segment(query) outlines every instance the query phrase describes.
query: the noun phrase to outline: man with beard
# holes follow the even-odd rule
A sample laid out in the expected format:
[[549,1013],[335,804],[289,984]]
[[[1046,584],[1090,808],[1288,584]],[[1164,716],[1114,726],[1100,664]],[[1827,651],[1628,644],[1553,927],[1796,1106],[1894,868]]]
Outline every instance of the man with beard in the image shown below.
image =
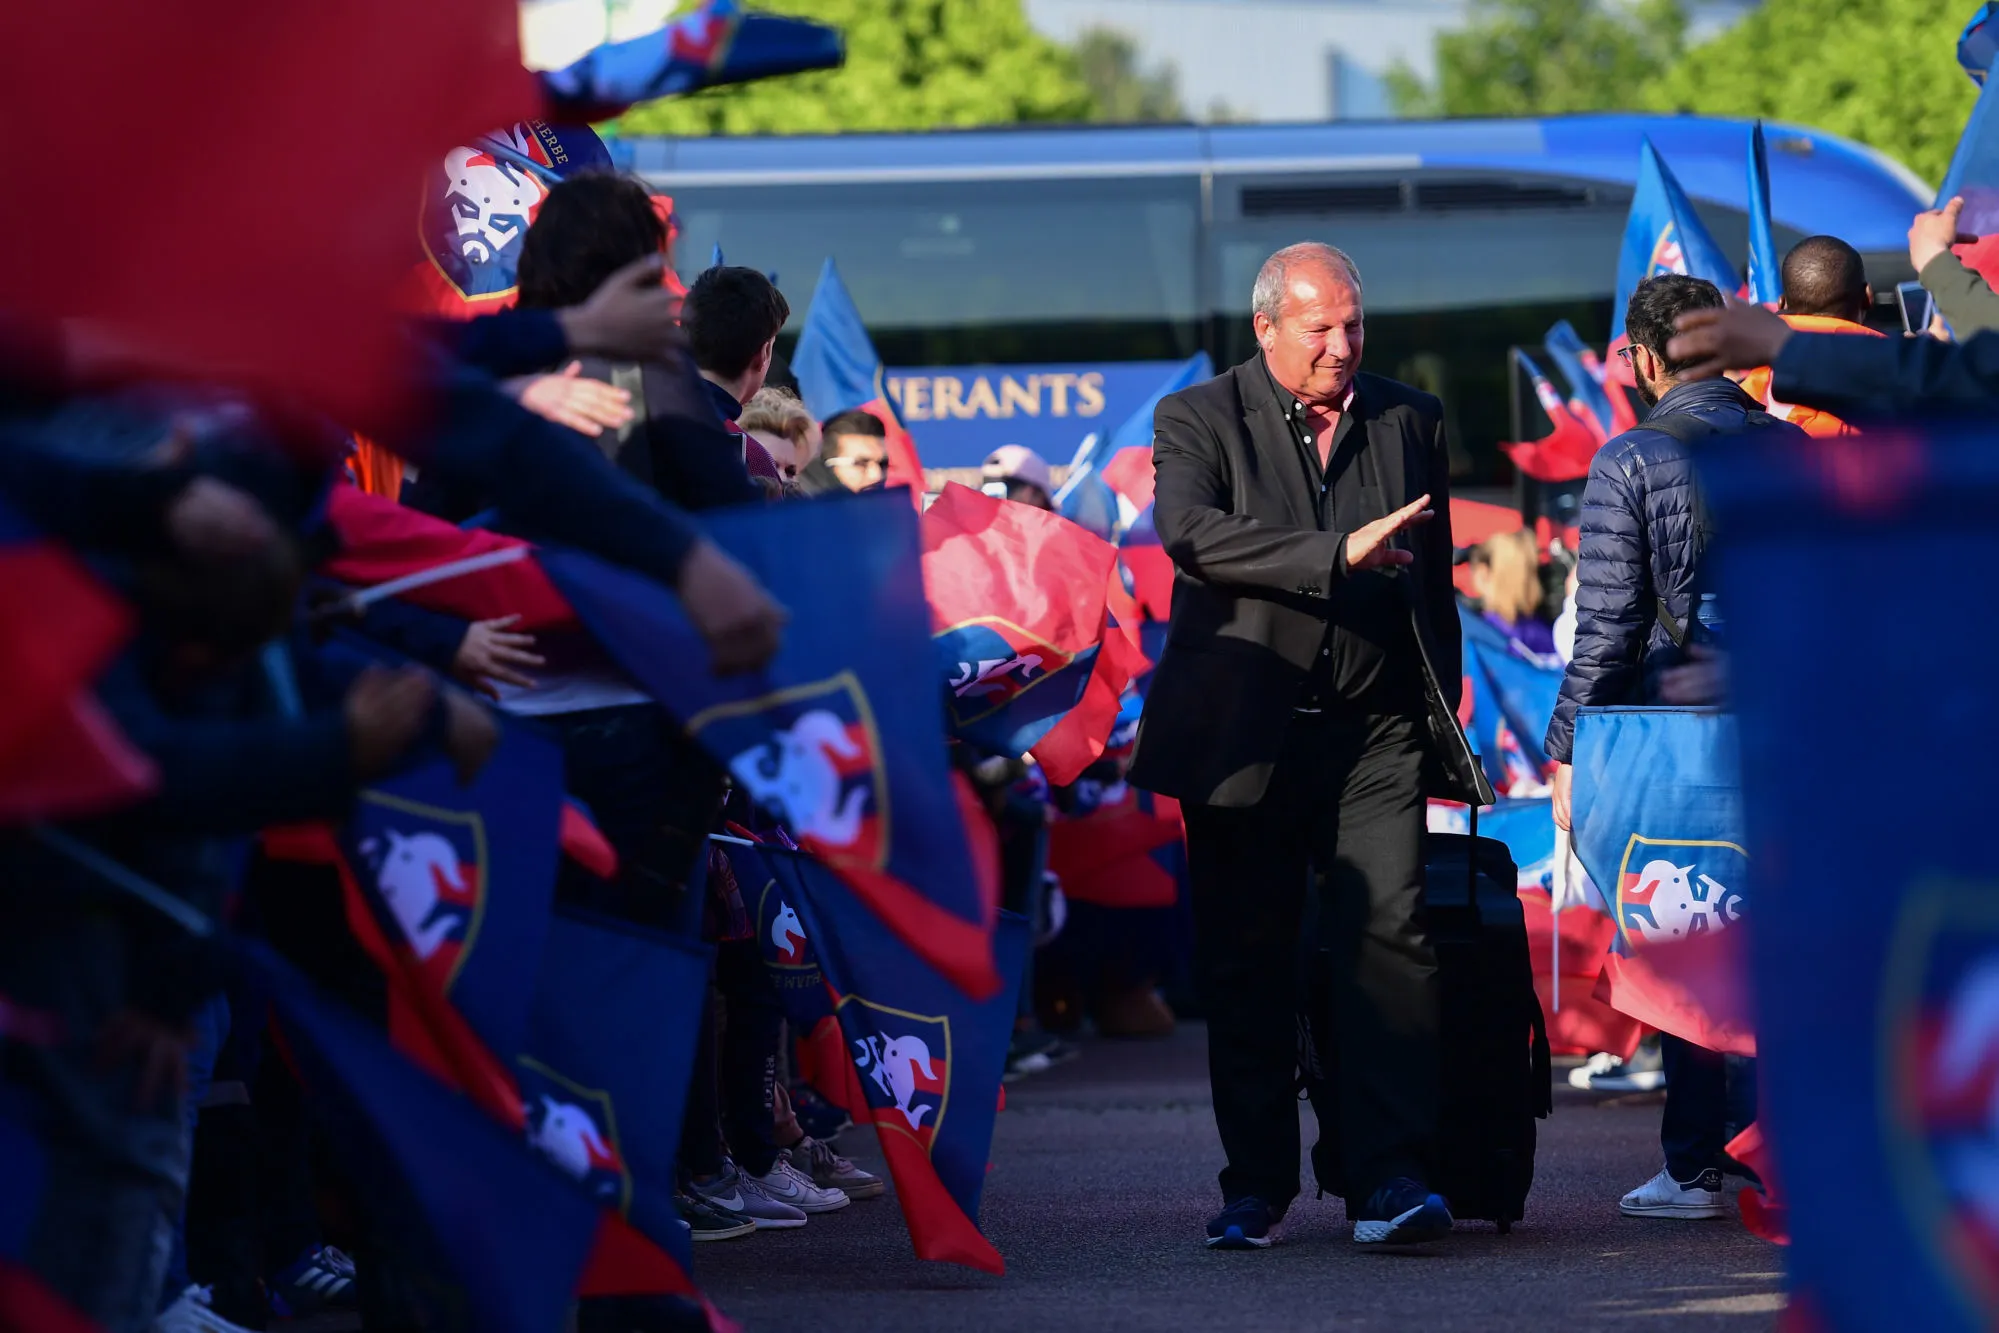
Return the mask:
[[[1713,694],[1688,693],[1688,680],[1708,680],[1721,640],[1721,614],[1703,558],[1710,536],[1692,465],[1693,449],[1707,437],[1774,429],[1805,438],[1803,431],[1768,414],[1754,398],[1698,358],[1674,360],[1667,353],[1677,322],[1689,312],[1723,309],[1723,295],[1712,283],[1687,276],[1663,275],[1639,283],[1628,303],[1626,356],[1641,399],[1651,410],[1643,423],[1607,442],[1592,461],[1581,506],[1575,649],[1546,738],[1546,751],[1559,765],[1553,781],[1553,815],[1561,829],[1571,827],[1572,751],[1576,713],[1581,707],[1669,701],[1684,704],[1717,703]],[[1660,1044],[1668,1094],[1660,1131],[1666,1165],[1654,1178],[1622,1197],[1625,1216],[1687,1220],[1721,1217],[1729,1210],[1723,1194],[1724,1144],[1754,1117],[1753,1071],[1747,1064],[1664,1033]]]

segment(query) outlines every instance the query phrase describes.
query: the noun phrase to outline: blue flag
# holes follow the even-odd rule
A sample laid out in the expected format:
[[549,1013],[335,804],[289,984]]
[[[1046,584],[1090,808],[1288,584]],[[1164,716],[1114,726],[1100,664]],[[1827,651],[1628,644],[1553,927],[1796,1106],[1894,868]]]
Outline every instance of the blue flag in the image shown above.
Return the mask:
[[562,754],[554,742],[525,724],[505,723],[497,750],[470,786],[460,786],[450,761],[440,755],[361,793],[341,837],[346,860],[398,963],[429,991],[443,994],[489,1051],[503,1058],[523,1048],[533,996],[530,984],[543,953],[554,892],[564,800]]
[[705,0],[698,8],[639,38],[598,46],[572,65],[539,74],[544,99],[553,114],[570,121],[591,122],[608,119],[639,102],[778,75],[835,67],[844,62],[844,49],[840,31],[808,20],[744,12],[734,0]]
[[675,1207],[675,1162],[712,956],[707,947],[619,922],[565,914],[554,919],[548,934],[525,1052],[515,1060],[530,1143],[603,1206],[617,1212],[686,1270],[692,1249]]
[[1957,60],[1973,82],[1982,86],[1987,80],[1995,54],[1999,51],[1999,5],[1988,1],[1976,10],[1961,33],[1957,48]]
[[945,751],[943,699],[922,580],[916,519],[905,496],[880,492],[704,514],[708,536],[751,570],[791,612],[781,652],[766,669],[751,675],[717,679],[708,668],[708,653],[669,592],[639,575],[573,552],[544,551],[539,560],[593,636],[645,690],[683,721],[691,735],[727,766],[747,796],[783,824],[799,845],[838,870],[858,896],[918,954],[974,996],[991,996],[1001,985],[992,960],[991,923],[997,906],[996,869],[979,853]]
[[25,1257],[40,1206],[47,1175],[45,1155],[37,1135],[29,1128],[29,1113],[17,1091],[0,1084],[0,1179],[7,1182],[5,1190],[0,1190],[0,1263],[20,1263]]
[[1593,367],[1595,358],[1569,321],[1561,320],[1550,328],[1544,339],[1544,348],[1571,386],[1571,406],[1587,416],[1602,440],[1607,440],[1618,433],[1618,426],[1609,393]]
[[1999,230],[1999,95],[1995,95],[1995,84],[1988,81],[1975,102],[1937,195],[1936,206],[1941,207],[1953,197],[1961,195],[1967,201],[1959,222],[1961,231],[1982,236]]
[[996,995],[974,1003],[888,932],[840,880],[810,858],[765,846],[762,857],[784,888],[835,997],[835,1010],[852,1059],[855,1084],[845,1101],[850,1114],[875,1126],[918,1256],[1002,1273],[1004,1262],[976,1226],[1028,939],[1026,920],[1009,912],[1001,915],[994,942],[1005,985]]
[[1643,142],[1641,166],[1623,239],[1618,271],[1612,330],[1613,343],[1624,335],[1625,311],[1633,290],[1646,278],[1672,272],[1710,280],[1726,294],[1733,294],[1741,287],[1738,273],[1708,231],[1662,157],[1648,138]]
[[824,263],[790,365],[808,409],[822,422],[836,415],[885,398],[881,363],[859,312],[840,277],[835,261],[829,257]]
[[285,961],[256,942],[236,940],[236,955],[271,1002],[307,1096],[375,1222],[396,1236],[398,1264],[412,1275],[411,1292],[430,1305],[433,1327],[481,1333],[544,1333],[563,1324],[599,1228],[599,1207],[509,1130],[396,1053],[381,1035],[317,994]]
[[1750,301],[1773,306],[1782,299],[1782,279],[1772,224],[1766,142],[1761,119],[1752,125],[1747,159],[1749,240],[1747,283]]
[[1087,450],[1079,451],[1066,481],[1055,497],[1059,512],[1101,536],[1116,540],[1137,516],[1119,503],[1119,495],[1103,477],[1104,466],[1124,448],[1138,447],[1150,450],[1154,434],[1153,419],[1158,403],[1166,396],[1213,377],[1213,363],[1204,350],[1180,365],[1112,433],[1091,436]]
[[1654,965],[1647,950],[1728,930],[1741,922],[1749,888],[1749,864],[1737,771],[1736,718],[1710,710],[1657,707],[1582,708],[1578,713],[1573,758],[1572,826],[1576,855],[1610,904],[1617,931],[1604,971],[1612,1008],[1709,1049],[1754,1054],[1754,1040],[1721,997],[1694,992]]
[[1537,661],[1521,653],[1501,630],[1460,604],[1463,671],[1469,683],[1473,704],[1468,734],[1496,791],[1503,793],[1521,785],[1538,787],[1545,783],[1550,761],[1543,742],[1559,693],[1564,671],[1555,660]]
[[[1999,1323],[1999,1127],[1999,885],[1995,885],[1989,757],[1999,742],[1999,723],[1981,667],[1999,655],[1999,630],[1985,585],[1999,552],[1999,462],[1986,427],[1924,433],[1884,430],[1848,441],[1733,440],[1700,459],[1719,530],[1717,575],[1730,607],[1731,677],[1741,715],[1743,782],[1759,877],[1750,943],[1764,1092],[1760,1117],[1790,1207],[1792,1299],[1830,1333],[1895,1327],[1965,1333]],[[1853,607],[1871,607],[1866,633],[1854,634]]]
[[[746,907],[756,927],[760,949],[791,1028],[800,1038],[810,1034],[821,1021],[834,1015],[832,996],[794,901],[796,890],[788,887],[795,872],[789,866],[777,867],[767,858],[765,846],[734,838],[718,838],[736,875]],[[784,870],[783,883],[778,872]]]

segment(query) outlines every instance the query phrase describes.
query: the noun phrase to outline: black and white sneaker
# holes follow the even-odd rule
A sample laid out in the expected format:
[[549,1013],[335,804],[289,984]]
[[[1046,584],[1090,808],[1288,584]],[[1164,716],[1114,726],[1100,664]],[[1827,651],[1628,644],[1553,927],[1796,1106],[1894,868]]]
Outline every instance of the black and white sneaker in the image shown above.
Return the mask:
[[1723,1173],[1717,1168],[1705,1169],[1693,1181],[1683,1182],[1675,1180],[1668,1169],[1663,1169],[1644,1184],[1623,1196],[1620,1202],[1620,1212],[1627,1217],[1659,1218],[1677,1220],[1706,1220],[1727,1217],[1732,1212],[1723,1195]]
[[1410,1178],[1399,1177],[1378,1188],[1369,1198],[1354,1221],[1353,1242],[1362,1245],[1401,1245],[1435,1241],[1449,1234],[1454,1224],[1446,1200]]
[[1661,1054],[1655,1046],[1642,1046],[1628,1059],[1620,1059],[1610,1052],[1595,1053],[1583,1065],[1569,1071],[1568,1080],[1571,1087],[1578,1090],[1602,1093],[1636,1093],[1658,1091],[1666,1086]]
[[1210,1249],[1229,1250],[1250,1250],[1267,1248],[1281,1239],[1284,1211],[1273,1209],[1258,1197],[1248,1196],[1229,1203],[1224,1210],[1208,1223],[1206,1244]]

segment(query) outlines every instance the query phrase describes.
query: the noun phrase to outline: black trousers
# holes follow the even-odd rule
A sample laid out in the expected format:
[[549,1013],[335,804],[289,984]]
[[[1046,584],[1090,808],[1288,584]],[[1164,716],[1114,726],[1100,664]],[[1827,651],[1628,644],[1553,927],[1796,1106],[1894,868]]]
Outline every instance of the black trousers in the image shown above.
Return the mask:
[[1297,1021],[1302,928],[1308,892],[1318,892],[1323,938],[1332,951],[1341,1077],[1337,1107],[1344,1176],[1351,1197],[1362,1198],[1395,1176],[1425,1180],[1438,1114],[1438,1007],[1436,963],[1421,916],[1424,818],[1419,722],[1412,717],[1329,713],[1295,715],[1268,792],[1252,809],[1186,806],[1194,918],[1196,983],[1208,1020],[1210,1074],[1216,1121],[1228,1163],[1219,1177],[1225,1202],[1252,1195],[1282,1209],[1299,1191]]
[[1723,1149],[1730,1139],[1756,1119],[1757,1092],[1753,1059],[1711,1051],[1669,1034],[1661,1034],[1662,1067],[1666,1078],[1666,1101],[1661,1120],[1661,1139],[1668,1171],[1677,1182],[1692,1182],[1709,1168],[1734,1169]]

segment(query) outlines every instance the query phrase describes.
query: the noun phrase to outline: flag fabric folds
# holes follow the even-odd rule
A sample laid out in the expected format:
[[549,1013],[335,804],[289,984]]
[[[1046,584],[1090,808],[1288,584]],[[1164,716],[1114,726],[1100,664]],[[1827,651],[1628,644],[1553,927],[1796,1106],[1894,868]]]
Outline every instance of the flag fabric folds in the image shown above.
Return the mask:
[[1056,514],[953,484],[921,516],[923,578],[953,734],[995,752],[1014,755],[1033,751],[1055,785],[1067,785],[1101,754],[1116,717],[1120,695],[1138,666],[1138,651],[1111,627],[1106,597],[1118,561],[1116,548]]
[[1572,413],[1604,441],[1632,425],[1632,415],[1627,403],[1620,414],[1616,401],[1622,397],[1621,386],[1614,392],[1608,383],[1602,363],[1567,320],[1560,320],[1544,336],[1544,348],[1571,388],[1569,403]]
[[[673,1260],[684,1284],[692,1248],[675,1206],[675,1161],[709,975],[711,950],[698,944],[613,920],[563,913],[550,924],[526,1040],[514,1062],[525,1112],[527,1141],[598,1203],[624,1220]],[[652,1289],[643,1275],[635,1289]]]
[[1604,441],[1570,407],[1539,365],[1523,351],[1516,351],[1522,370],[1528,375],[1536,398],[1554,428],[1550,434],[1538,440],[1526,442],[1502,442],[1502,448],[1520,471],[1540,481],[1553,482],[1573,480],[1585,476],[1596,451]]
[[547,944],[564,804],[561,751],[553,741],[517,723],[504,726],[499,747],[470,786],[461,786],[449,760],[436,757],[361,793],[341,834],[342,850],[366,908],[388,943],[394,966],[423,995],[443,997],[488,1050],[504,1060],[525,1047],[534,995],[523,979],[535,976]]
[[[1790,1284],[1830,1333],[1900,1327],[1951,1332],[1993,1327],[1999,1314],[1999,1143],[1992,1128],[1999,1084],[1999,913],[1993,866],[1993,800],[1983,764],[1999,733],[1977,665],[1999,650],[1999,621],[1962,609],[1988,603],[1982,586],[1999,553],[1999,473],[1986,427],[1971,425],[1922,433],[1884,428],[1859,438],[1735,442],[1700,459],[1718,530],[1717,585],[1728,600],[1732,687],[1741,720],[1744,794],[1759,868],[1754,929],[1749,936],[1762,1084],[1758,1115],[1788,1203]],[[1948,618],[1950,666],[1908,649]],[[1852,634],[1852,606],[1879,607],[1865,635]],[[1892,755],[1900,779],[1883,781],[1879,767],[1855,758]]]
[[[1757,1046],[1739,1000],[1740,982],[1723,967],[1689,967],[1687,957],[1667,958],[1653,952],[1706,935],[1724,936],[1740,924],[1749,890],[1749,862],[1736,769],[1736,719],[1715,711],[1658,707],[1613,707],[1580,709],[1574,751],[1573,828],[1576,853],[1611,905],[1616,931],[1604,968],[1606,1000],[1618,1011],[1711,1050],[1753,1056]],[[1731,942],[1699,951],[1703,962]]]
[[417,238],[423,256],[414,267],[401,304],[415,313],[462,320],[512,306],[518,291],[517,270],[525,236],[550,190],[564,179],[582,172],[611,170],[614,164],[605,143],[578,118],[566,125],[526,119],[499,131],[475,136],[433,161],[424,177]]
[[1748,300],[1774,307],[1782,300],[1782,279],[1772,223],[1766,141],[1762,121],[1758,119],[1751,127],[1747,157],[1748,189],[1749,249],[1746,282]]
[[884,387],[883,368],[859,312],[840,277],[832,257],[824,263],[790,363],[806,406],[821,423],[847,410],[865,410],[882,421],[887,432],[886,485],[910,487],[912,499],[920,506],[925,484],[915,443],[900,421]]
[[[728,767],[747,796],[780,821],[800,846],[831,865],[910,947],[971,994],[987,997],[1000,986],[991,951],[991,925],[997,906],[996,864],[977,850],[976,831],[957,795],[962,780],[949,770],[930,610],[923,596],[917,519],[902,496],[878,493],[824,498],[805,504],[720,511],[704,517],[710,538],[747,566],[792,614],[778,658],[759,673],[720,679],[710,674],[706,651],[670,593],[635,574],[574,552],[543,550],[540,560],[595,639],[639,685],[681,719],[692,736]],[[839,552],[839,560],[802,560],[799,551]]]
[[92,683],[129,640],[133,619],[129,608],[61,545],[48,541],[0,499],[0,636],[9,645],[0,672],[0,823],[94,813],[138,799],[152,789],[158,778],[153,764],[125,738],[92,693]]
[[1643,142],[1641,164],[1623,239],[1612,318],[1612,341],[1624,337],[1625,311],[1631,295],[1642,279],[1672,272],[1710,280],[1725,293],[1734,294],[1742,284],[1733,264],[1713,239],[1661,155],[1648,138]]
[[783,889],[826,979],[848,1055],[843,1103],[853,1118],[874,1125],[919,1258],[963,1264],[999,1274],[1005,1263],[976,1225],[1028,938],[1026,919],[1002,913],[994,941],[1004,985],[985,1001],[970,1001],[894,936],[827,867],[797,853],[767,846],[757,849]]
[[412,1293],[447,1296],[458,1309],[436,1312],[452,1325],[500,1333],[542,1333],[563,1324],[599,1228],[599,1205],[528,1148],[520,1136],[411,1064],[357,1019],[324,1000],[287,963],[254,941],[236,940],[234,953],[274,1007],[284,1047],[350,1176],[369,1201],[374,1222],[397,1236],[398,1263],[413,1274]]
[[1048,868],[1060,878],[1063,894],[1070,900],[1117,908],[1172,907],[1178,900],[1181,883],[1188,873],[1184,825],[1177,802],[1118,782],[1106,785],[1087,806],[1055,819],[1049,827]]
[[746,12],[733,0],[706,0],[694,10],[671,19],[665,27],[641,37],[600,46],[566,67],[537,75],[549,117],[582,124],[609,119],[639,102],[778,75],[835,67],[845,60],[840,31],[809,20]]

